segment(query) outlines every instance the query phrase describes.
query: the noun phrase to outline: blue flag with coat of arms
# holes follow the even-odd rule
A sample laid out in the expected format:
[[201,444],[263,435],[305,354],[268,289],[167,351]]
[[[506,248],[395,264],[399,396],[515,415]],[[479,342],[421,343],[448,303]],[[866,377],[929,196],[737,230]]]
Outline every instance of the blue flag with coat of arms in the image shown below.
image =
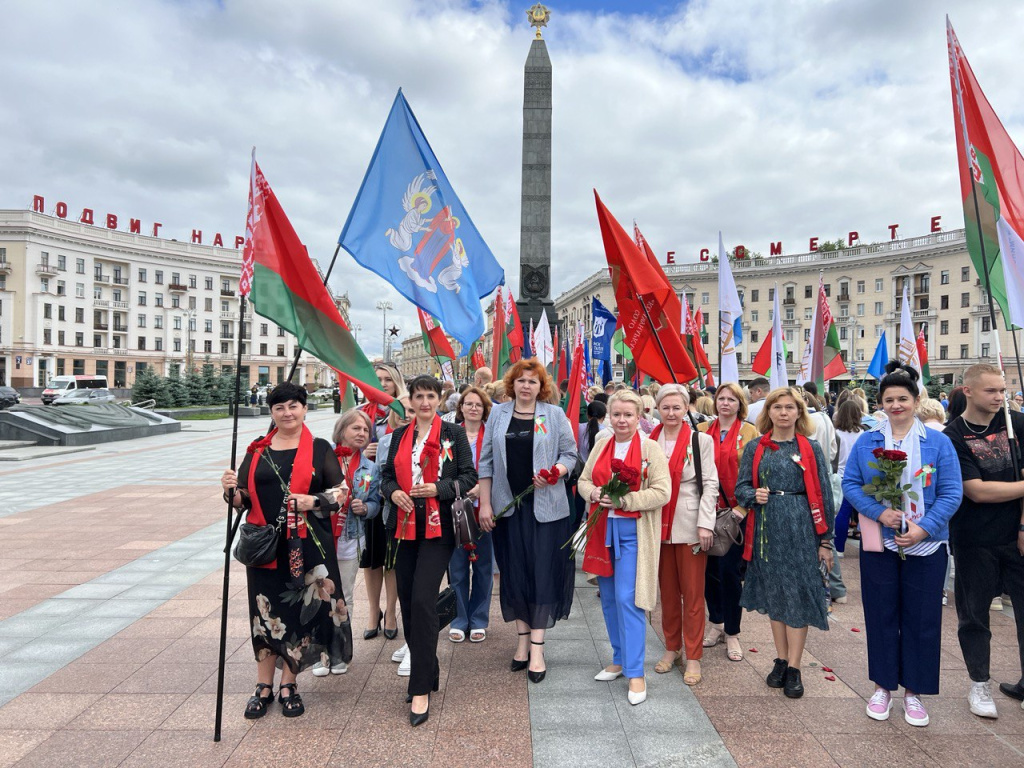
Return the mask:
[[440,324],[467,350],[484,334],[485,324],[480,300],[504,282],[504,272],[453,190],[405,98],[400,88],[338,242],[359,264],[380,275],[410,301],[440,320]]
[[617,322],[616,316],[601,303],[597,298],[593,296],[592,301],[592,351],[594,359],[608,361],[612,360],[612,342]]

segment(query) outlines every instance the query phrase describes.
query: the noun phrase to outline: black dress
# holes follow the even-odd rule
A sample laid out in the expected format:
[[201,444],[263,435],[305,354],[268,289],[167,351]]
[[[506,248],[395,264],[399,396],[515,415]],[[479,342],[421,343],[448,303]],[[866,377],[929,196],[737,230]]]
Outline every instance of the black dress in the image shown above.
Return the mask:
[[[377,569],[384,568],[387,562],[388,544],[388,535],[385,529],[384,516],[382,512],[364,523],[364,544],[359,564],[359,568],[370,569]],[[376,423],[374,429],[375,442],[380,443],[380,439],[387,433],[387,417]]]
[[[351,620],[344,601],[329,512],[307,513],[309,528],[307,537],[301,540],[304,565],[304,584],[297,589],[290,585],[286,536],[280,536],[276,568],[247,568],[248,598],[253,647],[257,662],[273,653],[295,673],[322,662],[325,666],[350,661],[353,655]],[[279,451],[267,448],[255,470],[256,493],[268,524],[275,521],[285,496],[282,486],[267,459],[274,461],[284,483],[289,483],[296,449]],[[329,443],[321,439],[313,439],[313,475],[308,493],[315,496],[340,483],[342,474],[338,461]],[[252,455],[247,455],[238,471],[239,487],[247,490]]]
[[[501,573],[500,604],[504,621],[521,620],[532,629],[549,629],[560,619],[568,618],[572,604],[575,582],[575,565],[569,554],[569,548],[562,549],[573,533],[573,515],[549,523],[539,523],[534,516],[534,495],[527,494],[513,516],[499,518],[492,535],[495,557]],[[507,474],[512,495],[516,496],[532,484],[534,420],[512,417],[506,435]]]

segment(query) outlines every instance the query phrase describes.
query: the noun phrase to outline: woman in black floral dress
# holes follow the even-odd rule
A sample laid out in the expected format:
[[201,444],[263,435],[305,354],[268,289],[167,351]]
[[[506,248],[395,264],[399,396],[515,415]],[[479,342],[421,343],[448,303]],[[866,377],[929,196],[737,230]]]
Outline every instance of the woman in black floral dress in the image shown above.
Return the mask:
[[282,521],[277,558],[267,566],[247,568],[250,622],[259,681],[254,695],[248,702],[244,713],[247,720],[262,717],[272,699],[275,667],[282,668],[279,696],[285,717],[301,716],[305,710],[295,684],[297,673],[319,662],[328,665],[352,660],[352,639],[350,619],[343,597],[330,518],[347,491],[339,464],[329,442],[314,437],[305,426],[306,390],[287,382],[275,388],[267,399],[276,428],[266,437],[253,443],[237,473],[227,470],[221,478],[226,500],[247,510],[247,523],[274,525]]

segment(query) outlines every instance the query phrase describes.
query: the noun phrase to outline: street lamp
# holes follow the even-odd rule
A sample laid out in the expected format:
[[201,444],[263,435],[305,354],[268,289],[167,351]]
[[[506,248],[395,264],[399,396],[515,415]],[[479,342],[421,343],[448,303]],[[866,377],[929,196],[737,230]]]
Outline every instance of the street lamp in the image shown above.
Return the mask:
[[185,318],[186,326],[186,374],[192,371],[193,365],[192,340],[192,327],[197,314],[196,309],[189,309],[180,311],[178,315]]
[[382,356],[386,362],[388,360],[387,351],[387,327],[386,320],[387,312],[393,309],[393,305],[391,301],[385,300],[376,301],[376,309],[383,312],[382,331]]
[[363,328],[361,324],[357,324],[353,326],[354,339],[358,346],[358,334]]

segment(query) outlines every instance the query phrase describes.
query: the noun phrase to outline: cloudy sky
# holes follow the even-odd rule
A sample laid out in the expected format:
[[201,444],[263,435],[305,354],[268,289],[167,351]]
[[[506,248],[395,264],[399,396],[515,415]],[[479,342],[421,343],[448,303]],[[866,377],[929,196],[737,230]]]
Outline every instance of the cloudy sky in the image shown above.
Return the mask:
[[[533,36],[524,12],[533,0],[306,0],[290,3],[261,0],[106,0],[100,3],[22,0],[4,5],[5,39],[0,64],[0,208],[29,208],[34,193],[70,207],[164,222],[163,235],[187,240],[193,227],[233,237],[243,230],[251,145],[299,234],[325,266],[330,257],[397,89],[401,86],[457,192],[517,289],[523,65]],[[767,252],[769,242],[782,239],[786,253],[806,252],[808,237],[831,239],[857,229],[864,241],[888,239],[888,224],[899,223],[901,237],[925,234],[932,215],[941,215],[946,230],[961,227],[943,15],[948,12],[976,75],[1012,135],[1024,141],[1024,99],[1019,86],[1024,6],[1019,0],[913,0],[695,0],[683,3],[618,0],[551,0],[552,20],[545,34],[554,69],[553,250],[554,294],[571,287],[605,264],[591,191],[594,187],[624,224],[636,218],[655,249],[689,262],[723,230],[727,242]],[[373,302],[390,293],[405,333],[419,330],[409,303],[342,252],[331,286],[349,292],[367,354],[379,353],[381,319]]]

